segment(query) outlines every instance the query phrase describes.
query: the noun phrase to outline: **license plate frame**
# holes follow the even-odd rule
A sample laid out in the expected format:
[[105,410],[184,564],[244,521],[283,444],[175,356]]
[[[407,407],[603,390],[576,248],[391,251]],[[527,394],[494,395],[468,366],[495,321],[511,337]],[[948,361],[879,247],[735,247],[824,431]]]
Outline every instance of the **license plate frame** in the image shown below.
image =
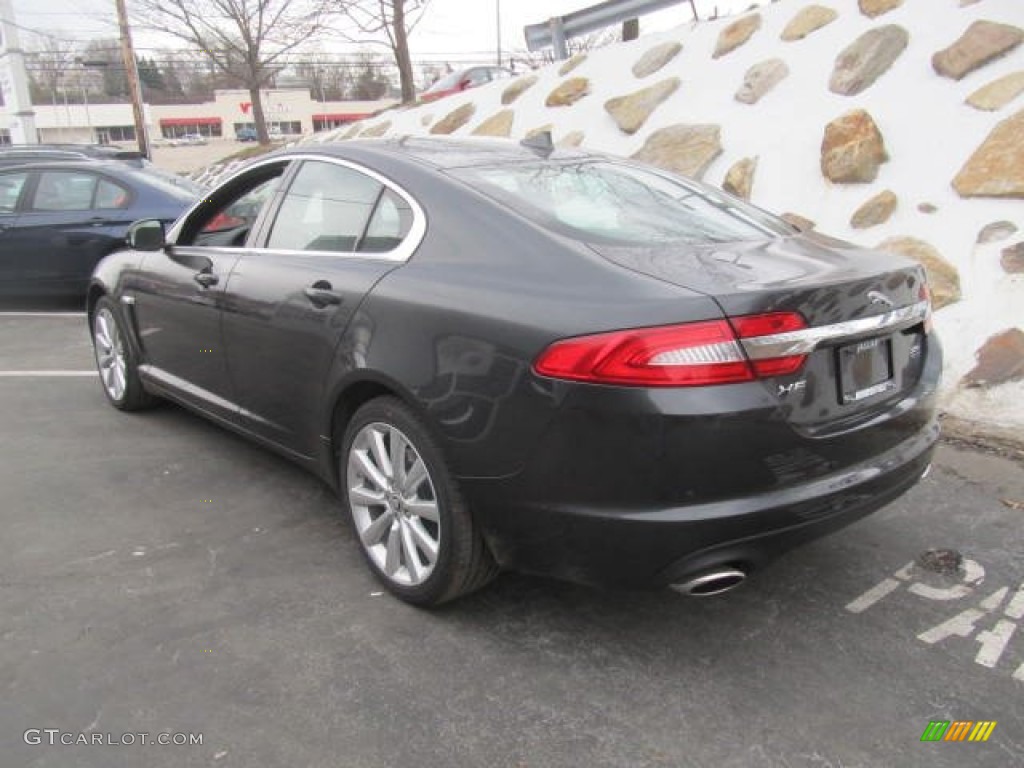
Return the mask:
[[838,375],[840,404],[851,405],[894,390],[896,386],[894,372],[891,337],[881,336],[848,344],[838,348],[836,362]]

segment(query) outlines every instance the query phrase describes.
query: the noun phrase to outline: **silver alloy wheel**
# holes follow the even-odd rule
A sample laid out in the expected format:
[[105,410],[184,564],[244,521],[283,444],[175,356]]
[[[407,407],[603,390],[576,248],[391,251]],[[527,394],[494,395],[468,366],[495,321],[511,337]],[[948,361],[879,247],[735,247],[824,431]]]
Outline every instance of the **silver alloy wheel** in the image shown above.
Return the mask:
[[442,535],[438,505],[433,483],[425,463],[416,448],[402,432],[387,423],[373,422],[363,427],[356,435],[349,450],[347,465],[348,499],[358,535],[369,556],[391,581],[404,586],[418,586],[429,578],[437,561]]
[[93,340],[98,369],[105,389],[112,400],[118,402],[123,399],[127,385],[124,343],[118,324],[110,310],[104,307],[98,311],[94,320]]

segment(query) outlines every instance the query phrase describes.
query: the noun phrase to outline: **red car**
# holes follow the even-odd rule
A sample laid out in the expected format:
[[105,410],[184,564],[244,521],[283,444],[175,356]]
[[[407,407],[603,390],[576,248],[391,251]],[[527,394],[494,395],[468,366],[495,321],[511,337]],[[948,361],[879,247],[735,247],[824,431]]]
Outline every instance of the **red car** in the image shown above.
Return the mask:
[[492,81],[514,77],[515,73],[506,68],[494,66],[478,66],[456,71],[438,80],[421,95],[421,100],[427,102],[432,101],[472,88],[484,85]]

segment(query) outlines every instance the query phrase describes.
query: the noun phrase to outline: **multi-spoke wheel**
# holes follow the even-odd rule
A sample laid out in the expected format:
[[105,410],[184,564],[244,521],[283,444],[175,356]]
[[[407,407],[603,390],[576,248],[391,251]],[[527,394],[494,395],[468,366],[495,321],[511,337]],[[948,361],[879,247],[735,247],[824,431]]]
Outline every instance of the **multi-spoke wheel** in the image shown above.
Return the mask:
[[348,481],[349,502],[357,532],[370,558],[394,582],[404,585],[419,585],[428,579],[436,563],[442,533],[435,491],[430,475],[422,458],[403,433],[395,427],[381,422],[373,422],[363,427],[356,435],[349,454]]
[[97,367],[106,396],[115,407],[124,410],[135,410],[149,405],[153,400],[144,390],[138,377],[135,361],[124,334],[115,305],[109,298],[103,297],[98,301],[92,317],[92,334]]
[[433,439],[415,414],[395,398],[378,398],[359,409],[348,426],[343,444],[341,472],[344,496],[365,555],[372,569],[391,591],[407,601],[424,605],[436,604],[476,589],[492,578],[496,569]]

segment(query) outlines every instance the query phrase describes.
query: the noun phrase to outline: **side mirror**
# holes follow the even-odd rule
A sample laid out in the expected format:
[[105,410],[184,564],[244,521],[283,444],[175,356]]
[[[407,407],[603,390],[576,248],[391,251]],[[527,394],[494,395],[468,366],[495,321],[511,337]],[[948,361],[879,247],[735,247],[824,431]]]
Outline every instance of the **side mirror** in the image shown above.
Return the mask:
[[132,224],[129,229],[126,238],[127,243],[132,249],[143,251],[158,251],[163,249],[166,243],[163,221],[155,219],[139,220]]

